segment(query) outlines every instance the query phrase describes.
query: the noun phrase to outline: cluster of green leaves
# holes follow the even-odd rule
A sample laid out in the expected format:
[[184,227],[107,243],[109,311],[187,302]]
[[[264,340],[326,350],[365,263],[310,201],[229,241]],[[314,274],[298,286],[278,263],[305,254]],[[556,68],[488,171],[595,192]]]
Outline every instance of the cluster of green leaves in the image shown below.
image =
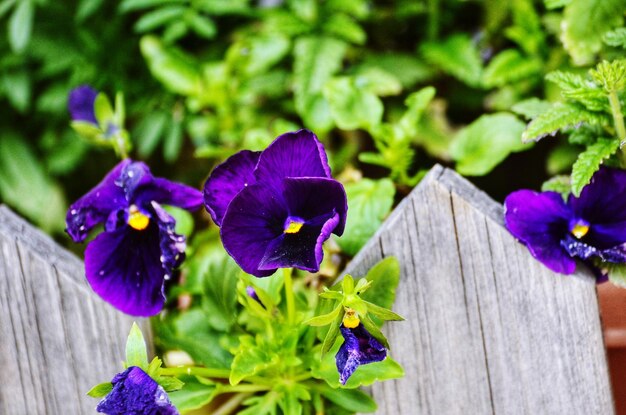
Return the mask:
[[[376,405],[372,399],[356,388],[381,380],[403,376],[402,368],[391,358],[358,369],[343,390],[340,386],[334,356],[342,342],[335,337],[331,342],[323,329],[304,324],[305,320],[316,322],[313,313],[324,314],[328,300],[319,301],[317,290],[305,284],[305,279],[297,278],[293,288],[295,314],[290,322],[285,281],[288,276],[278,274],[262,280],[240,272],[236,264],[223,251],[214,231],[196,233],[186,271],[185,280],[170,293],[171,298],[186,298],[189,303],[183,310],[169,312],[155,324],[155,343],[169,365],[177,365],[176,356],[183,352],[192,363],[191,369],[181,368],[178,376],[186,385],[169,396],[182,413],[207,406],[216,411],[225,406],[241,407],[239,414],[310,414],[314,413],[343,414],[375,411]],[[361,291],[371,286],[363,300],[352,298],[350,304],[366,314],[363,304],[374,318],[392,305],[399,278],[399,267],[395,258],[388,258],[373,268],[367,276],[357,281],[355,286]],[[163,370],[167,375],[178,373],[174,366]],[[370,330],[379,334],[379,319]],[[249,296],[247,288],[253,288],[258,298]],[[332,353],[323,354],[323,347]]]

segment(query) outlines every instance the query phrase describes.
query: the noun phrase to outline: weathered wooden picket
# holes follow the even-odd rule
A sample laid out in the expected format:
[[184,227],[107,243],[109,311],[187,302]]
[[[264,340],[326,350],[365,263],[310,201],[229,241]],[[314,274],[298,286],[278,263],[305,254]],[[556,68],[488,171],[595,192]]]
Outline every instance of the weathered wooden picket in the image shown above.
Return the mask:
[[[502,207],[453,172],[437,165],[384,223],[380,230],[350,264],[348,272],[358,277],[380,259],[391,254],[398,257],[403,271],[394,309],[408,320],[386,325],[392,348],[390,353],[405,366],[406,378],[375,385],[372,390],[379,405],[378,414],[609,414],[614,413],[594,282],[584,271],[569,277],[554,274],[542,266],[502,227]],[[94,296],[84,280],[82,263],[5,208],[0,208],[0,331],[0,363],[3,371],[0,387],[0,414],[92,414],[95,401],[83,395],[86,388],[111,377],[120,367],[124,340],[132,320],[117,312]]]

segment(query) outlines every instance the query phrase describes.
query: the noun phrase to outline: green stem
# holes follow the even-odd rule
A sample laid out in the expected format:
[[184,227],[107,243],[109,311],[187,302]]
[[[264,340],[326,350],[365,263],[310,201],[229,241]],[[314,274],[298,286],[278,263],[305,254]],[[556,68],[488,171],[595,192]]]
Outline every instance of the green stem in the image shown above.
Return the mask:
[[224,402],[216,411],[213,411],[213,415],[227,415],[233,413],[241,404],[247,398],[253,394],[250,393],[238,393]]
[[166,368],[161,368],[161,374],[165,376],[191,375],[195,376],[199,376],[209,378],[219,378],[228,379],[230,376],[230,369],[219,369],[199,367],[187,366],[180,366],[182,367]]
[[295,323],[295,301],[293,289],[292,272],[292,268],[283,268],[285,295],[286,299],[287,311],[287,319],[289,324],[292,325]]
[[218,394],[227,393],[251,393],[264,391],[268,391],[272,389],[272,386],[268,385],[263,385],[249,384],[245,384],[231,385],[223,385],[225,386],[220,385],[218,389]]
[[626,146],[624,146],[626,139],[626,128],[624,122],[624,117],[622,113],[621,107],[617,93],[617,91],[610,91],[608,96],[611,108],[613,120],[617,136],[620,142],[620,146],[622,150],[620,155],[621,157],[621,162],[622,166],[626,167]]

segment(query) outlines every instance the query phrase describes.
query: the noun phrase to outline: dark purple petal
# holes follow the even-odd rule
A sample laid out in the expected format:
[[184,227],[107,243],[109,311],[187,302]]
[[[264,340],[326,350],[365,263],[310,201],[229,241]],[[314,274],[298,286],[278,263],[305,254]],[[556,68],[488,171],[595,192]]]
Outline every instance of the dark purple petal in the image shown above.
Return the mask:
[[283,180],[284,196],[287,203],[288,213],[292,216],[301,217],[307,221],[317,217],[328,216],[330,212],[336,212],[339,216],[339,220],[335,229],[330,230],[338,236],[342,235],[345,225],[348,206],[346,194],[343,185],[339,182],[333,179],[323,178],[287,178]]
[[174,182],[161,178],[154,178],[151,183],[147,183],[135,190],[135,198],[139,204],[145,201],[154,201],[161,204],[174,206],[188,210],[195,210],[202,206],[202,193],[198,190],[192,187],[182,184]]
[[70,92],[68,100],[68,107],[71,117],[74,121],[83,121],[98,125],[95,115],[94,106],[94,102],[99,92],[87,85],[82,85],[75,88]]
[[583,218],[591,224],[588,235],[584,239],[590,244],[602,249],[609,248],[626,242],[626,171],[617,169],[603,167],[595,173],[590,183],[583,189],[579,198],[570,195],[569,203],[576,217]]
[[317,217],[304,223],[300,230],[296,234],[284,233],[270,242],[267,246],[266,251],[257,268],[262,271],[269,270],[274,271],[279,268],[289,268],[293,267],[311,272],[317,272],[323,257],[323,252],[322,245],[339,223],[339,215],[332,211],[323,216]]
[[364,328],[361,323],[355,328],[347,328],[342,325],[340,329],[341,333],[344,338],[344,342],[336,355],[336,364],[339,375],[340,382],[345,385],[349,378],[360,365],[381,361],[385,359],[386,355],[386,349]]
[[170,277],[172,272],[175,268],[179,267],[185,258],[186,240],[184,236],[175,233],[175,227],[176,223],[174,218],[167,213],[162,207],[155,202],[151,203],[156,214],[159,231],[159,245],[161,252],[160,261],[167,280]]
[[161,262],[161,232],[155,220],[143,231],[137,231],[128,226],[123,227],[111,232],[103,232],[90,242],[85,252],[85,265],[87,280],[98,295],[118,309],[128,314],[139,316],[149,316],[157,314],[162,308],[164,303],[163,286],[165,275]]
[[522,190],[511,193],[505,200],[505,225],[513,235],[527,246],[533,256],[553,271],[565,274],[570,274],[574,272],[576,264],[561,245],[561,240],[569,233],[568,226],[572,214],[559,194],[555,192],[548,192],[538,193],[528,190]]
[[275,139],[261,154],[255,170],[256,181],[263,181],[277,188],[281,186],[284,177],[331,177],[331,173],[324,148],[322,144],[313,133],[307,130],[301,130],[284,134]]
[[221,233],[222,241],[225,249],[235,260],[244,271],[258,277],[270,276],[276,270],[263,271],[258,268],[271,241],[283,235],[284,222],[288,216],[287,209],[281,195],[277,193],[275,189],[263,183],[258,183],[246,187],[237,194],[230,204],[222,220]]
[[130,161],[121,171],[119,176],[116,181],[116,184],[123,189],[127,200],[130,203],[138,203],[146,205],[152,201],[148,194],[139,201],[136,200],[135,194],[138,188],[143,187],[147,187],[153,185],[155,179],[147,165],[142,162],[138,162]]
[[113,389],[98,405],[96,409],[99,413],[103,413],[109,415],[178,415],[178,411],[171,402],[165,390],[141,369],[135,366],[131,366],[123,372],[118,374],[112,379]]
[[86,238],[88,231],[98,224],[106,221],[111,214],[128,206],[123,189],[116,182],[122,173],[132,162],[128,159],[122,161],[117,165],[105,177],[100,183],[69,207],[66,217],[67,232],[75,242],[81,242]]
[[586,260],[595,257],[599,257],[603,262],[622,263],[626,262],[626,244],[623,244],[609,248],[601,249],[590,245],[568,234],[562,241],[561,244],[570,256],[579,258]]
[[206,182],[204,188],[204,204],[216,224],[220,226],[228,205],[232,200],[244,187],[254,184],[256,180],[254,176],[254,169],[259,159],[260,152],[254,152],[245,150],[237,153],[215,168]]

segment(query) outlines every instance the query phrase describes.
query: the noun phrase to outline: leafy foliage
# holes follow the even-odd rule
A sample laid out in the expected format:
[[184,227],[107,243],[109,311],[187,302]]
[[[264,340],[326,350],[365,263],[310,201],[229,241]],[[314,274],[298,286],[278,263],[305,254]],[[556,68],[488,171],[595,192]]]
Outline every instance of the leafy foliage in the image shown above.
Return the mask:
[[600,138],[597,142],[590,146],[583,152],[579,156],[572,168],[571,180],[572,192],[575,196],[579,196],[584,186],[589,183],[593,175],[600,167],[604,160],[608,158],[618,150],[619,146],[619,141],[612,139],[608,139]]

